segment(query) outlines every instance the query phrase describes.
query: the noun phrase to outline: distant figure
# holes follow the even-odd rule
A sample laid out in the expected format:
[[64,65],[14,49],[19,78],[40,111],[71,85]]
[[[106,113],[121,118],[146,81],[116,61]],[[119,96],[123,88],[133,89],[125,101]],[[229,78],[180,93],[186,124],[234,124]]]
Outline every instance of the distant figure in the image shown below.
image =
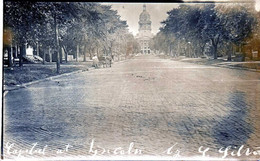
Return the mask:
[[106,59],[108,65],[109,63],[109,67],[111,67],[112,61],[112,56],[108,56]]
[[114,55],[111,55],[111,62],[113,60],[114,62]]
[[99,61],[97,56],[95,54],[93,58],[92,57],[93,61],[93,66],[96,68],[98,68],[98,65]]

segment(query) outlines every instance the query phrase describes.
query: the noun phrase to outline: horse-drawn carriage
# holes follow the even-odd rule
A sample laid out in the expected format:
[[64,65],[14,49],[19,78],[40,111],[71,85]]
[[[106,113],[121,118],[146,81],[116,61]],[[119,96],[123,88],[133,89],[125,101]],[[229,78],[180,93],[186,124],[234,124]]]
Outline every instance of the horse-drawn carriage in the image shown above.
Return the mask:
[[102,66],[103,68],[107,67],[111,67],[112,62],[112,58],[109,56],[98,56],[100,57],[94,56],[93,59],[93,66],[96,68],[98,68]]

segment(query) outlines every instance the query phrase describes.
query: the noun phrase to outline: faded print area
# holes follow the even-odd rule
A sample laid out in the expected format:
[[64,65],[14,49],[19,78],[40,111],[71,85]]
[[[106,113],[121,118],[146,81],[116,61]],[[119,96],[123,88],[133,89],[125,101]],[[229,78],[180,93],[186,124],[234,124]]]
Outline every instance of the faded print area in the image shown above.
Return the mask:
[[198,160],[219,159],[260,159],[260,62],[260,42],[259,31],[260,15],[256,2],[226,3],[175,3],[171,4],[139,3],[41,2],[18,2],[4,1],[4,47],[3,51],[4,83],[3,99],[4,103],[4,128],[2,156],[6,159],[64,159],[68,160],[83,159],[179,159],[194,159]]

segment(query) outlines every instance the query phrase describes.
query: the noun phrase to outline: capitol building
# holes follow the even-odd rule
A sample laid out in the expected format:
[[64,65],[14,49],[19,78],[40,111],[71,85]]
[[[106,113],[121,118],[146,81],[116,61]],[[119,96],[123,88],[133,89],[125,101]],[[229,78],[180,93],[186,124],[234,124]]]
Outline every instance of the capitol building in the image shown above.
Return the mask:
[[143,10],[139,17],[139,32],[136,37],[141,47],[141,51],[139,51],[143,54],[150,54],[151,52],[149,45],[149,42],[153,35],[151,32],[151,24],[150,15],[147,11],[146,9],[146,5],[144,3],[143,8]]

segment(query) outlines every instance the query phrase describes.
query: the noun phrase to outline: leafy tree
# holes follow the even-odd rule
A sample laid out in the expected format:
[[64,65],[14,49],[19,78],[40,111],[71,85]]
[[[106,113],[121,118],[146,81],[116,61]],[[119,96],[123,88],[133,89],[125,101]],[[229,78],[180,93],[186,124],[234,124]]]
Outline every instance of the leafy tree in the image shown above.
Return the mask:
[[9,46],[13,45],[18,47],[19,45],[20,51],[20,66],[22,66],[22,56],[25,55],[26,43],[32,44],[32,40],[40,36],[39,34],[35,35],[38,31],[37,27],[39,27],[44,21],[44,13],[43,13],[39,10],[37,5],[35,2],[23,1],[5,1],[4,4],[4,28],[10,28],[13,36],[12,39],[12,44],[9,44]]
[[[249,7],[251,6],[241,5],[230,6],[224,5],[219,5],[221,6],[217,6],[216,11],[217,9],[217,15],[219,18],[224,27],[225,33],[224,31],[223,37],[224,41],[225,41],[232,46],[232,44],[238,45],[243,43],[244,40],[251,35],[253,28],[256,24],[256,20],[252,13],[249,12],[250,8]],[[231,52],[228,52],[228,60],[231,61]]]
[[[84,61],[86,61],[87,51],[91,59],[92,56],[95,49],[100,54],[102,50],[107,55],[111,55],[117,44],[118,48],[122,49],[127,46],[127,43],[133,42],[133,37],[129,36],[126,21],[122,21],[116,11],[112,10],[111,6],[98,4],[99,3],[69,2],[32,2],[6,1],[4,5],[4,20],[5,28],[10,28],[12,35],[13,42],[21,47],[21,55],[25,55],[25,45],[26,43],[38,49],[41,47],[43,52],[43,56],[45,59],[45,48],[54,50],[55,54],[55,60],[57,63],[57,71],[59,74],[60,67],[60,63],[63,60],[61,50],[65,51],[65,59],[67,63],[67,54],[74,54],[77,60],[80,54],[84,55]],[[120,53],[127,54],[126,50],[130,49],[126,49]]]
[[[214,59],[217,59],[219,50],[218,50],[221,46],[221,50],[225,48],[231,44],[237,44],[235,45],[243,44],[244,40],[250,36],[253,29],[255,25],[255,17],[252,13],[252,7],[245,5],[235,4],[229,5],[225,5],[205,4],[200,6],[196,5],[181,5],[177,8],[175,8],[168,12],[168,16],[166,20],[162,22],[163,26],[153,40],[152,45],[160,44],[162,45],[155,48],[160,48],[165,47],[164,52],[170,55],[175,56],[180,55],[184,49],[185,55],[189,57],[197,57],[203,54],[206,43],[211,46]],[[172,46],[174,46],[175,50],[179,54],[172,54]],[[229,61],[231,57],[229,54]],[[190,52],[192,49],[193,53]]]

